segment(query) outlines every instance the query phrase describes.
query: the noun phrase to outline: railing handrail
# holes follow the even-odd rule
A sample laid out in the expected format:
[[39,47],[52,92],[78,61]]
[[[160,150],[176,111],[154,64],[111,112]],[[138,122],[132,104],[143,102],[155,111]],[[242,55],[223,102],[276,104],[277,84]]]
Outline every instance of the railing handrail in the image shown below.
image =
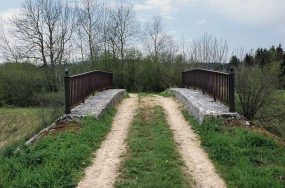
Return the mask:
[[232,66],[229,73],[215,71],[204,69],[200,69],[200,68],[184,71],[182,68],[182,87],[193,87],[195,91],[196,87],[197,88],[203,91],[203,94],[206,93],[213,96],[214,100],[215,101],[217,97],[220,101],[225,103],[229,105],[229,108],[230,112],[235,112],[234,88],[234,81],[235,83],[234,75],[235,77],[234,69]]
[[88,74],[97,72],[106,73],[112,74],[114,73],[105,71],[97,70],[93,70],[95,71],[91,71],[79,74],[70,76],[70,78],[78,77],[79,76],[83,76]]
[[229,75],[229,73],[222,72],[210,70],[197,68],[195,69],[184,71],[183,69],[183,72],[193,72],[197,70],[199,70],[207,72],[217,73],[218,74]]
[[113,82],[113,73],[99,70],[90,71],[84,73],[71,76],[68,75],[68,69],[66,69],[65,72],[65,78],[64,76],[65,84],[65,114],[70,114],[71,112],[71,107],[76,105],[80,103],[80,102],[84,103],[84,100],[89,96],[96,91],[112,88]]

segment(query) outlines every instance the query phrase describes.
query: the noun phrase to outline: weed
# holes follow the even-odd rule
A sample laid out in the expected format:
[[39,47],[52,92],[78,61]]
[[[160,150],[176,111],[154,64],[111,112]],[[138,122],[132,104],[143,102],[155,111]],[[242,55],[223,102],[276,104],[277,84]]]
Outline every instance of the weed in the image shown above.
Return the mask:
[[126,95],[126,98],[130,98],[130,96],[128,92]]

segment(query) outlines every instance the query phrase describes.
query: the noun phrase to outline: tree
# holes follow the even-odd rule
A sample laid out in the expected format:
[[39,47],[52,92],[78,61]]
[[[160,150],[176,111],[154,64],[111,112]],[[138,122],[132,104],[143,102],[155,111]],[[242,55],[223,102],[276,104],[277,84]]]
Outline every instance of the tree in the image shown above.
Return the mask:
[[234,55],[233,55],[230,60],[228,67],[229,67],[233,66],[237,68],[238,67],[239,67],[241,63],[240,60],[241,59],[239,59]]
[[30,58],[35,59],[41,61],[44,65],[51,64],[53,68],[57,64],[61,64],[65,54],[66,45],[70,40],[76,26],[75,21],[76,16],[75,16],[72,8],[68,4],[61,1],[55,0],[25,0],[22,5],[21,11],[19,15],[15,15],[11,20],[11,22],[15,29],[12,32],[13,37],[21,42],[22,49],[27,49],[23,52]]
[[264,48],[258,48],[255,54],[254,60],[256,64],[257,64],[262,68],[269,64],[270,64],[271,61],[270,60],[269,52],[266,48],[262,49]]
[[166,52],[168,47],[170,47],[172,42],[172,38],[168,33],[165,28],[165,26],[162,20],[161,16],[155,16],[145,24],[142,33],[142,41],[144,45],[144,47],[147,53],[151,58],[153,62],[157,62],[161,59],[160,55]]
[[22,49],[22,56],[44,64],[44,68],[51,64],[51,70],[47,69],[46,74],[50,83],[52,86],[53,90],[61,90],[63,82],[60,69],[55,69],[56,64],[57,65],[61,66],[64,59],[68,55],[67,52],[68,44],[71,40],[73,34],[76,28],[77,18],[73,8],[67,2],[58,0],[25,0],[22,4],[22,8],[20,14],[13,17],[10,21],[13,27],[11,33],[14,39],[18,41],[19,48]]
[[248,67],[250,67],[254,65],[254,60],[252,55],[248,53],[247,53],[243,61],[245,66]]
[[21,57],[21,50],[14,44],[13,43],[14,41],[9,40],[9,32],[6,31],[4,26],[3,23],[4,22],[1,17],[0,20],[0,48],[2,56],[3,59],[7,62],[14,62],[18,63],[20,61]]
[[200,38],[196,39],[191,42],[191,47],[190,54],[191,52],[191,57],[195,63],[215,63],[214,65],[214,69],[216,68],[216,64],[219,63],[223,63],[227,62],[228,47],[227,40],[219,39],[215,36],[209,35],[206,33]]
[[83,59],[84,57],[83,52],[84,47],[87,47],[89,53],[88,54],[90,60],[91,60],[93,67],[94,65],[98,55],[99,43],[101,31],[101,26],[102,18],[101,20],[102,12],[102,7],[98,4],[97,0],[82,0],[81,5],[78,9],[79,23],[78,21],[79,25],[77,32],[79,39],[82,56]]
[[136,15],[133,9],[133,5],[128,5],[121,1],[121,2],[116,4],[114,8],[110,10],[110,27],[109,38],[111,41],[113,48],[113,53],[116,53],[117,49],[119,51],[119,55],[121,60],[123,63],[125,51],[130,44],[130,42],[134,40],[137,35],[139,31],[139,26],[136,20]]

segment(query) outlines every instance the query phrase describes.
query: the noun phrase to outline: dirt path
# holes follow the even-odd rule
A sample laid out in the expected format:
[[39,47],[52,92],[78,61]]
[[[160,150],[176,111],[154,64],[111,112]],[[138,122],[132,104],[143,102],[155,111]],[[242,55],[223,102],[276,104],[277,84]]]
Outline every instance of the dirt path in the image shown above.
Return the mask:
[[125,139],[127,135],[132,119],[135,113],[138,106],[138,96],[135,94],[130,94],[130,98],[124,99],[118,108],[117,113],[113,119],[112,128],[106,139],[102,144],[101,148],[96,151],[95,156],[93,160],[93,165],[89,167],[85,170],[86,175],[84,179],[78,184],[78,188],[88,187],[93,188],[97,188],[113,187],[113,185],[117,176],[120,163],[122,159],[120,156],[126,151],[126,146]]
[[[166,118],[171,130],[173,131],[174,139],[178,146],[177,146],[182,158],[186,165],[186,173],[190,175],[196,182],[196,187],[209,188],[211,187],[216,188],[222,188],[227,186],[215,171],[215,169],[208,156],[201,147],[198,137],[188,124],[180,110],[182,106],[171,98],[166,98],[159,96],[149,96],[141,98],[141,107],[160,105],[165,109]],[[125,140],[133,117],[138,107],[138,96],[135,94],[130,94],[130,98],[124,99],[122,103],[119,107],[113,121],[112,128],[106,139],[102,144],[101,148],[96,151],[96,156],[93,161],[93,165],[86,169],[86,176],[78,185],[79,188],[84,187],[101,188],[108,187],[112,187],[118,174],[119,165],[122,159],[120,156],[126,152],[126,145]]]
[[188,168],[188,173],[192,176],[196,183],[196,187],[206,187],[221,188],[226,187],[224,180],[220,178],[218,174],[216,173],[213,165],[209,159],[207,153],[206,154],[200,145],[200,141],[197,136],[188,124],[188,123],[184,118],[181,112],[181,107],[179,103],[175,101],[171,98],[165,98],[160,96],[156,96],[152,98],[155,98],[160,103],[165,110],[166,118],[171,130],[173,131],[175,141],[178,145],[178,149],[181,155],[183,160]]

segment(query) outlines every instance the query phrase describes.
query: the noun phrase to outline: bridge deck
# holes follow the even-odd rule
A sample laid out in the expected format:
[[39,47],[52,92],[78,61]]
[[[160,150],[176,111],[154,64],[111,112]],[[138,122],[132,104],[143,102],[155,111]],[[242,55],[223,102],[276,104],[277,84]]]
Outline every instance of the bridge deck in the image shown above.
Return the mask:
[[203,123],[204,120],[208,118],[225,118],[223,119],[231,118],[235,118],[239,119],[244,118],[237,113],[233,113],[229,112],[229,108],[223,104],[218,101],[214,101],[211,97],[197,90],[182,88],[173,88],[169,90],[169,94],[174,94],[179,102],[181,102],[184,106],[184,108],[198,120],[200,124]]
[[112,106],[120,100],[125,97],[126,93],[126,89],[110,89],[108,90],[104,90],[106,91],[96,93],[94,96],[91,96],[85,100],[85,103],[82,103],[71,110],[71,115],[76,115],[78,116],[83,117],[87,115],[91,115],[98,119],[103,115],[104,110],[111,106]]

